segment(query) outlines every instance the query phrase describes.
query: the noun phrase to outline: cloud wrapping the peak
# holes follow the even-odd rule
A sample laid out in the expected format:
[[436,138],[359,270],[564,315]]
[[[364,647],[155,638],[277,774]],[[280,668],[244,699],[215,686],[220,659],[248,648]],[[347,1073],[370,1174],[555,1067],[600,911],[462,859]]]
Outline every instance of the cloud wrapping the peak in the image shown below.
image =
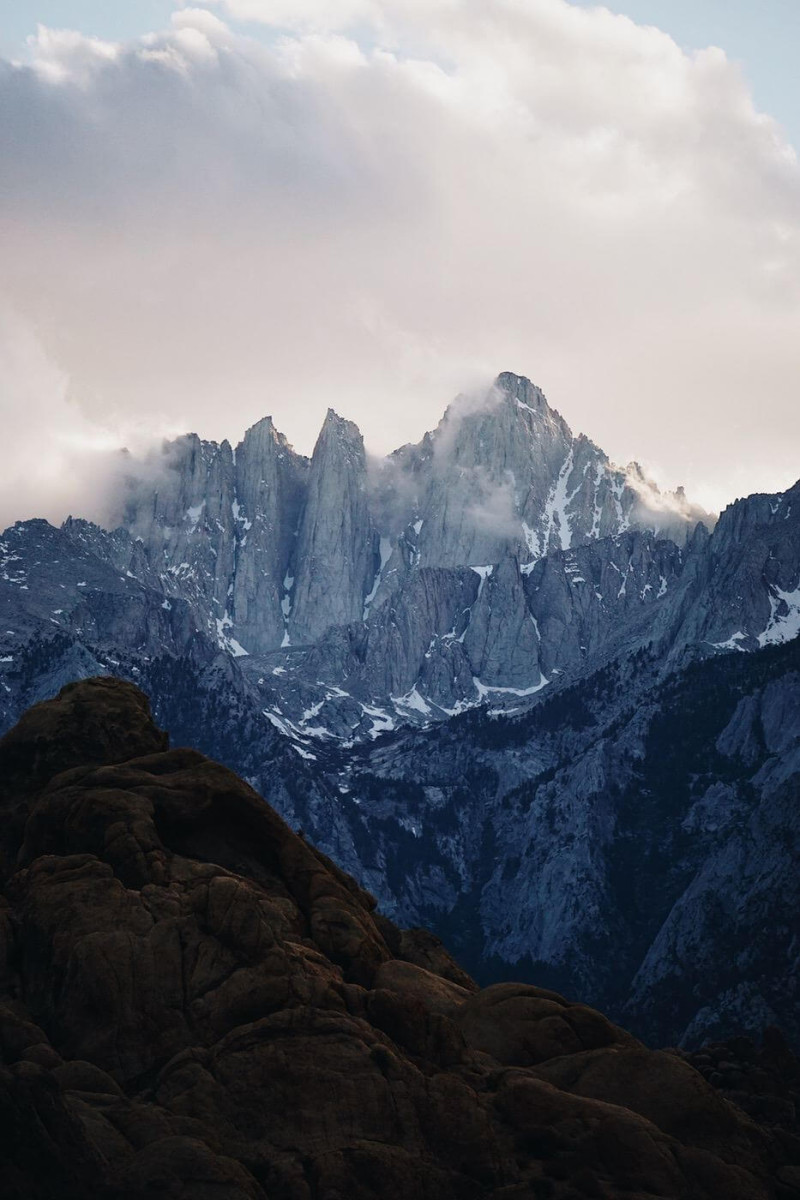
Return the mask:
[[12,313],[0,305],[0,416],[3,432],[3,469],[0,484],[0,531],[17,520],[41,516],[60,522],[69,511],[103,519],[108,486],[115,472],[116,442],[109,432],[91,421],[70,401],[67,378],[46,356],[33,330]]
[[4,305],[0,304],[0,425],[3,437],[3,469],[0,478],[0,531],[19,520],[42,517],[59,524],[70,513],[106,524],[118,509],[123,480],[140,473],[151,485],[156,477],[158,456],[147,454],[180,431],[173,426],[140,421],[134,412],[121,421],[104,421],[91,417],[75,402],[68,377],[49,358],[34,329]]
[[[132,43],[111,45],[70,32],[38,30],[27,65],[0,64],[1,235],[7,248],[1,287],[7,304],[35,326],[47,354],[68,376],[87,417],[183,422],[207,436],[235,436],[267,411],[302,449],[310,448],[328,405],[361,423],[368,445],[383,452],[431,427],[452,395],[507,368],[531,375],[576,429],[583,429],[619,460],[637,456],[708,505],[737,492],[791,483],[800,437],[796,384],[800,362],[800,175],[796,158],[770,119],[756,112],[741,73],[718,49],[687,55],[667,36],[600,9],[580,9],[560,0],[342,0],[223,0],[177,10],[170,27]],[[265,37],[244,36],[225,19],[264,23]]]

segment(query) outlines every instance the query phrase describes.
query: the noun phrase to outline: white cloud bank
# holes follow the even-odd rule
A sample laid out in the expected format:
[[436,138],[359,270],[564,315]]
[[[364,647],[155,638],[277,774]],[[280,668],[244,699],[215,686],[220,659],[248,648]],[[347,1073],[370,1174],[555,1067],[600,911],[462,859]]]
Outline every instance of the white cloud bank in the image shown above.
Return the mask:
[[[222,0],[211,7],[181,9],[168,30],[122,46],[41,28],[25,65],[0,63],[0,229],[5,303],[35,329],[48,357],[68,376],[86,422],[181,424],[209,436],[234,436],[268,411],[301,449],[309,449],[328,404],[360,423],[373,449],[387,450],[432,426],[455,391],[506,368],[530,375],[568,419],[622,461],[635,456],[709,506],[758,488],[786,487],[800,472],[800,169],[774,122],[755,111],[740,72],[718,49],[687,56],[668,36],[602,10],[576,8],[560,0]],[[263,22],[265,38],[247,38],[221,18]],[[0,417],[6,429],[20,404],[0,385]],[[40,438],[28,427],[20,451],[34,463]],[[47,428],[45,399],[40,401],[39,430]]]
[[[58,523],[71,513],[104,523],[114,509],[123,478],[129,477],[134,462],[139,470],[153,471],[141,457],[153,444],[180,432],[176,427],[137,419],[134,414],[122,421],[101,422],[86,414],[70,395],[69,379],[48,357],[33,328],[0,303],[0,453],[3,467],[0,473],[0,531],[17,520],[42,517]],[[122,446],[130,448],[134,457],[119,454]]]

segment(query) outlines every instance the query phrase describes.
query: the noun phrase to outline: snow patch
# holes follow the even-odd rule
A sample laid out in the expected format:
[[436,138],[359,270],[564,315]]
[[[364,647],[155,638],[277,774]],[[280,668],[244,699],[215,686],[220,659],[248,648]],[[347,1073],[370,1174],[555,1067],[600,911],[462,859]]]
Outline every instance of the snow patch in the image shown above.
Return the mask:
[[[284,577],[282,585],[284,590],[284,594],[281,600],[281,609],[285,626],[288,621],[291,614],[293,603],[291,593],[295,580],[294,576],[290,575],[288,570]],[[281,644],[281,648],[288,648],[291,644],[288,629],[285,629]]]
[[[376,595],[381,582],[384,569],[391,556],[392,546],[390,538],[381,536],[379,549],[380,561],[370,593],[365,597],[362,616],[363,622],[368,619],[370,607]],[[418,521],[414,527],[417,534],[422,525],[422,521]]]
[[304,711],[300,718],[301,725],[305,724],[310,720],[317,716],[323,707],[324,700],[318,702],[308,709]]
[[485,566],[471,566],[471,568],[480,578],[480,582],[478,592],[476,598],[476,602],[480,599],[486,580],[492,575],[494,568],[492,564]]
[[769,595],[771,611],[766,628],[757,638],[760,647],[770,644],[782,644],[793,640],[800,635],[800,585],[789,593],[774,585]]
[[364,714],[372,718],[372,726],[369,732],[370,738],[374,739],[384,732],[393,731],[396,727],[396,721],[384,710],[362,703],[361,707]]
[[748,635],[743,631],[738,631],[725,641],[718,643],[710,643],[714,648],[722,650],[736,650],[745,652],[745,648],[738,643],[742,640],[747,640]]
[[627,589],[627,575],[633,571],[632,563],[629,563],[625,573],[619,572],[622,577],[622,581],[619,589],[617,599],[621,598],[626,595]]
[[237,499],[233,499],[231,506],[234,522],[242,524],[244,529],[245,533],[252,527],[252,521],[241,515],[241,507]]
[[270,722],[274,726],[285,736],[290,739],[294,736],[290,724],[280,717],[273,711],[268,709],[263,709],[263,714]]
[[300,746],[296,743],[292,741],[291,747],[301,758],[312,761],[317,761],[317,756],[309,751]]
[[249,656],[249,652],[234,638],[227,634],[226,630],[233,627],[233,623],[232,619],[226,611],[222,618],[216,618],[215,623],[217,631],[217,638],[219,647],[227,652],[233,657]]
[[510,687],[489,686],[482,683],[477,677],[473,677],[473,684],[481,699],[485,698],[486,696],[498,694],[507,694],[519,697],[526,697],[534,695],[548,685],[550,681],[542,675],[539,683],[528,688],[522,689]]
[[413,688],[402,697],[391,697],[392,701],[397,705],[410,709],[419,713],[424,716],[429,717],[432,711],[428,703],[419,693],[415,684]]
[[601,458],[597,460],[595,470],[595,476],[593,488],[593,518],[592,525],[589,536],[594,539],[599,538],[600,525],[602,514],[602,507],[599,501],[599,493],[600,485],[605,474],[605,464]]
[[188,521],[190,525],[190,532],[194,532],[200,519],[204,507],[206,503],[204,499],[200,504],[188,508],[186,512],[185,517]]
[[544,514],[544,530],[542,539],[543,553],[548,552],[552,535],[557,532],[560,548],[565,550],[570,548],[572,541],[572,531],[566,508],[577,493],[581,484],[568,494],[568,483],[574,467],[574,452],[571,446],[557,478],[549,495]]

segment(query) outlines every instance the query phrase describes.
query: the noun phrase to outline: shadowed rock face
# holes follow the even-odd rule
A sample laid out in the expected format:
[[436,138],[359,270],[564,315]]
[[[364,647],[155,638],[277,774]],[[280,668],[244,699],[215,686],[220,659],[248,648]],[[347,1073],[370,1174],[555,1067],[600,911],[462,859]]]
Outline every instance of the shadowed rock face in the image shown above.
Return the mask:
[[299,836],[242,780],[193,750],[172,749],[150,719],[146,698],[132,685],[104,677],[68,686],[56,699],[32,708],[0,744],[0,1051],[0,1171],[4,1195],[17,1200],[178,1197],[206,1200],[444,1200],[611,1197],[761,1200],[792,1195],[791,1149],[716,1093],[699,1072],[675,1054],[651,1051],[597,1012],[537,987],[508,983],[479,990],[429,933],[399,930],[376,911],[373,899]]

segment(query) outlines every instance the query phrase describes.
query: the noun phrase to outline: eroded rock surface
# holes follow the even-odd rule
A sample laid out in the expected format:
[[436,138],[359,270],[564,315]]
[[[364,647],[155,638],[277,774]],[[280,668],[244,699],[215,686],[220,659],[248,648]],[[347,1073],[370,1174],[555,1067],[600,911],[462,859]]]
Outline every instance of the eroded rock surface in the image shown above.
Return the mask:
[[287,825],[244,781],[194,750],[168,749],[140,691],[120,681],[102,677],[76,684],[28,712],[0,745],[0,1050],[0,1164],[4,1195],[19,1200],[172,1197],[224,1200],[409,1200],[552,1197],[661,1197],[755,1200],[790,1196],[800,1158],[785,1139],[750,1119],[679,1056],[650,1051],[599,1013],[538,987],[503,983],[480,991],[430,934],[399,930],[377,912],[373,899]]

